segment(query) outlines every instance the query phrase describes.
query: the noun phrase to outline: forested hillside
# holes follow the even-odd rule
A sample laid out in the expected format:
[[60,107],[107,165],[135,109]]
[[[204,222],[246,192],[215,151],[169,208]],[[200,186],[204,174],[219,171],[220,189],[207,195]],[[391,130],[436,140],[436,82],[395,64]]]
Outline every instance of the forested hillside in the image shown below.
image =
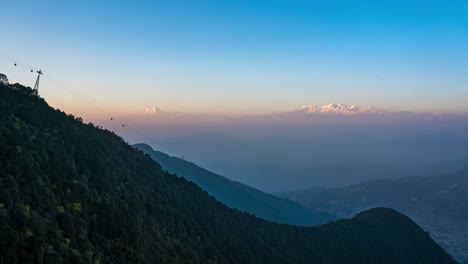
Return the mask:
[[111,132],[96,127],[92,124],[83,124],[80,119],[49,107],[44,100],[34,95],[31,90],[20,85],[0,85],[0,263],[233,263],[451,263],[455,262],[428,235],[406,216],[389,209],[373,209],[358,215],[350,220],[342,220],[315,228],[296,227],[271,223],[224,206],[194,184],[164,172],[158,164]]
[[392,180],[378,180],[370,181],[348,187],[332,189],[315,189],[292,192],[283,194],[284,196],[297,201],[308,207],[346,217],[351,217],[358,212],[374,207],[384,206],[392,208],[410,216],[413,220],[424,228],[440,244],[461,263],[468,263],[468,168],[451,174],[422,177],[414,176],[404,177]]
[[222,176],[213,173],[200,167],[195,164],[179,158],[173,157],[161,152],[154,150],[149,146],[145,144],[137,144],[133,146],[149,155],[157,162],[161,165],[164,170],[177,175],[195,183],[212,195],[218,200],[232,208],[251,213],[261,218],[274,222],[308,226],[322,224],[338,218],[329,214],[306,208],[295,202],[268,194],[261,191],[238,182],[232,181]]

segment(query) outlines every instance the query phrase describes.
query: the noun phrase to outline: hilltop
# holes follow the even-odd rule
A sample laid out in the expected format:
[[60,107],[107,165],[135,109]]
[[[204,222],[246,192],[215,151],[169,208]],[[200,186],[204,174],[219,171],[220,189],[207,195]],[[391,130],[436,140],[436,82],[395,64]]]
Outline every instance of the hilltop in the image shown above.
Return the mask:
[[430,233],[432,237],[461,263],[468,263],[468,232],[466,228],[468,224],[468,180],[468,168],[449,174],[430,176],[411,176],[385,180],[374,180],[342,188],[320,189],[314,189],[291,192],[283,194],[283,196],[299,202],[307,207],[345,217],[351,217],[361,211],[374,207],[384,206],[397,210],[406,214]]
[[349,220],[342,220],[314,228],[275,224],[226,207],[194,184],[166,172],[148,156],[135,149],[111,131],[101,129],[90,123],[84,124],[81,119],[52,108],[42,99],[34,95],[30,88],[19,85],[0,85],[0,234],[0,263],[269,263],[454,263],[453,259],[438,246],[426,233],[407,217],[391,209],[379,208],[364,212]]

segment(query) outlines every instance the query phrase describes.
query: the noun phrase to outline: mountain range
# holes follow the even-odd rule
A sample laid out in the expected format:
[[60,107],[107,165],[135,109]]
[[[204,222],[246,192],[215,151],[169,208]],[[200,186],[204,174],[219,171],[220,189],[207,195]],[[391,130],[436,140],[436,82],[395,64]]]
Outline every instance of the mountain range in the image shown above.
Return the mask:
[[419,227],[411,219],[392,209],[376,208],[358,214],[350,220],[341,220],[318,227],[298,227],[282,224],[275,224],[227,207],[187,180],[167,173],[153,160],[128,144],[113,132],[96,127],[91,123],[85,124],[82,119],[52,108],[29,88],[17,85],[0,85],[0,235],[0,263],[270,263],[455,263],[453,259]]
[[[270,114],[262,115],[249,115],[239,116],[236,118],[250,118],[270,116],[299,114],[314,115],[333,115],[341,116],[366,115],[374,114],[375,115],[381,115],[401,117],[415,116],[438,117],[444,117],[451,116],[456,117],[467,116],[466,114],[460,113],[459,114],[453,113],[423,113],[407,111],[389,111],[371,106],[363,106],[355,104],[348,105],[339,103],[331,103],[323,105],[314,105],[316,104],[304,105],[291,110],[277,111]],[[211,116],[215,117],[224,117],[217,115],[211,115],[208,113],[202,115],[200,114],[185,113],[179,112],[167,112],[162,110],[156,106],[152,106],[144,109],[140,114],[153,116],[164,115],[174,115],[190,117],[194,118]]]
[[351,217],[358,212],[374,207],[384,206],[400,211],[409,216],[431,234],[435,240],[461,263],[468,263],[468,168],[451,174],[424,177],[412,176],[389,180],[374,180],[342,188],[329,189],[319,188],[285,193],[280,196],[297,201],[308,207],[344,217]]
[[221,202],[232,208],[247,212],[270,221],[296,225],[311,226],[326,223],[338,218],[329,214],[316,211],[312,209],[306,208],[295,202],[268,194],[261,191],[238,182],[233,181],[211,172],[181,158],[173,157],[159,151],[153,150],[148,144],[135,144],[134,147],[149,155],[165,169],[170,173],[175,174],[195,183],[214,197]]
[[311,105],[305,105],[299,108],[291,111],[295,113],[318,114],[333,114],[350,115],[359,114],[378,113],[380,114],[387,113],[386,111],[377,109],[372,107],[367,107],[359,106],[354,104],[349,106],[342,104],[328,104],[323,106]]

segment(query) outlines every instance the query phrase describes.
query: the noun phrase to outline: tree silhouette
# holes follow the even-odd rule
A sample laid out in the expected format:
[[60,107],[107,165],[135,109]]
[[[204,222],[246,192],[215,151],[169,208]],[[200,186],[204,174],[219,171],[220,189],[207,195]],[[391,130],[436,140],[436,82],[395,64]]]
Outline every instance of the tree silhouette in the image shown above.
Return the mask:
[[8,79],[6,75],[2,73],[0,73],[0,83],[4,85],[8,85],[9,83]]

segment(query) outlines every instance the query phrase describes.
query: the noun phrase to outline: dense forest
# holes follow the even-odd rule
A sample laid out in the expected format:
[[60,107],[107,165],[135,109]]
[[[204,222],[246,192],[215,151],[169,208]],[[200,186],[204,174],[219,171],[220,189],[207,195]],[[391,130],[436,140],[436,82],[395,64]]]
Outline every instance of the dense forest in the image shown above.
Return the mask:
[[0,84],[0,263],[255,263],[454,263],[453,259],[447,254],[421,229],[407,217],[391,209],[374,209],[361,213],[349,220],[341,220],[318,227],[298,227],[282,224],[274,224],[224,206],[193,183],[165,172],[150,157],[135,149],[115,134],[91,124],[84,124],[81,119],[52,108],[29,88],[17,85]]

